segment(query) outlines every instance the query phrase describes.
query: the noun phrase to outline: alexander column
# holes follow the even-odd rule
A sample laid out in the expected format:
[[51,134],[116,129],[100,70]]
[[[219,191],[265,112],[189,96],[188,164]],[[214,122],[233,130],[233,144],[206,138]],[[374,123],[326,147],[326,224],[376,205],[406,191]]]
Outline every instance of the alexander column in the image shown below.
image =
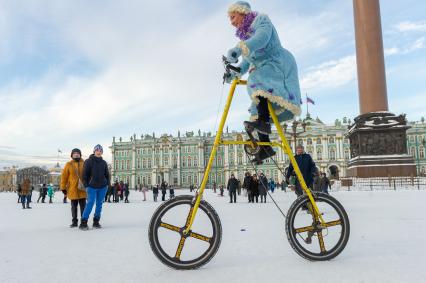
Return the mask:
[[356,117],[347,134],[350,140],[351,150],[351,158],[348,164],[348,176],[360,177],[416,176],[416,169],[413,157],[407,154],[406,131],[409,127],[406,122],[405,115],[397,116],[389,112],[388,106],[384,58],[379,0],[353,0],[355,28],[356,48],[357,65],[360,111],[360,115]]

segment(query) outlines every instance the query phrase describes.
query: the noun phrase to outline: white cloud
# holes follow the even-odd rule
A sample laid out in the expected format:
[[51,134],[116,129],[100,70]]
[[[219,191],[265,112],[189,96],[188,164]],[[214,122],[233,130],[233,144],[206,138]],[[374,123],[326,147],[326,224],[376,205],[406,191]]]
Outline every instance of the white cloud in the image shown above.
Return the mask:
[[356,59],[355,55],[350,55],[345,57],[335,60],[328,61],[316,66],[308,68],[308,72],[302,76],[300,83],[301,87],[303,90],[335,88],[346,84],[356,79]]
[[397,47],[387,48],[384,51],[385,56],[400,55],[405,55],[421,49],[424,49],[426,46],[425,42],[425,38],[424,36],[417,39],[413,42],[408,43],[401,47]]
[[395,25],[394,28],[398,31],[402,32],[419,31],[421,32],[426,31],[426,21],[419,21],[415,22],[409,21],[404,21]]

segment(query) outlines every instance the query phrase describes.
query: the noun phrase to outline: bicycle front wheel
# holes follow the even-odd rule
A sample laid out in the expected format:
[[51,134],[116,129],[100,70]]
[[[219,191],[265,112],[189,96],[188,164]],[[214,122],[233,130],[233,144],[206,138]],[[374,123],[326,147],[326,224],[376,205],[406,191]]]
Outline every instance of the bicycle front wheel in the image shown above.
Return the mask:
[[151,219],[149,227],[149,241],[152,250],[162,263],[170,267],[177,269],[193,269],[198,268],[209,262],[214,256],[218,250],[221,242],[222,230],[220,219],[213,207],[205,201],[201,200],[195,220],[190,231],[186,234],[183,233],[187,226],[194,207],[194,196],[185,195],[183,196],[178,196],[164,203],[156,210]]
[[321,223],[318,217],[313,210],[309,199],[305,194],[296,199],[290,208],[286,220],[286,229],[287,237],[293,249],[301,256],[306,259],[313,261],[323,261],[332,259],[341,253],[344,249],[349,239],[350,229],[349,219],[346,212],[341,204],[332,196],[322,193],[314,193],[313,196],[325,223]]

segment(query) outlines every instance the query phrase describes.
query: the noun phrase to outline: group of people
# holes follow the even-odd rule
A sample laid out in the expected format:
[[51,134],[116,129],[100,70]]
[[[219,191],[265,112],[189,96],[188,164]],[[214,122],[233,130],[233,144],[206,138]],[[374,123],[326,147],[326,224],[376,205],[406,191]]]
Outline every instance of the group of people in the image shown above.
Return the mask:
[[111,197],[113,198],[113,202],[119,202],[124,200],[125,203],[129,203],[129,199],[128,199],[130,192],[129,188],[129,184],[122,181],[118,182],[118,180],[116,180],[114,184],[108,187],[107,193],[105,196],[105,200],[103,201],[111,203]]
[[[158,200],[159,191],[161,188],[162,197],[161,201],[166,201],[167,190],[169,190],[169,199],[171,199],[175,197],[174,187],[168,184],[167,182],[163,181],[160,186],[158,184],[152,187],[154,202],[157,202]],[[146,196],[144,192],[144,200],[146,200]]]
[[[267,191],[271,191],[273,193],[278,186],[281,186],[281,190],[285,191],[291,185],[297,196],[303,195],[303,189],[297,177],[292,164],[290,164],[284,179],[280,185],[271,178],[269,179],[261,172],[252,175],[250,172],[246,172],[244,179],[242,184],[232,173],[227,184],[227,189],[229,193],[230,203],[236,203],[237,195],[241,195],[241,187],[245,193],[247,195],[249,204],[250,203],[258,202],[260,197],[260,203],[266,202]],[[328,194],[328,190],[331,189],[331,183],[325,172],[318,172],[312,157],[304,151],[304,147],[301,145],[296,146],[296,153],[294,157],[306,184],[308,188],[315,192],[322,192]],[[214,183],[213,188],[215,189],[216,185]],[[221,194],[223,196],[223,190]]]
[[[227,189],[230,197],[230,203],[236,203],[237,195],[241,195],[241,190],[243,190],[245,196],[247,196],[250,203],[259,202],[259,195],[261,204],[262,203],[266,202],[267,191],[271,191],[273,193],[277,186],[276,182],[272,178],[268,179],[263,172],[259,172],[259,174],[253,174],[252,176],[250,172],[246,172],[243,183],[239,180],[232,174],[228,181],[227,185]],[[223,195],[223,190],[221,194]]]
[[103,203],[109,187],[111,187],[110,182],[110,177],[107,162],[102,158],[103,152],[102,146],[98,144],[94,147],[93,152],[87,160],[83,160],[81,152],[78,148],[73,149],[71,153],[71,160],[67,162],[62,172],[60,189],[66,191],[66,195],[71,201],[71,210],[72,222],[70,227],[78,227],[78,207],[80,207],[80,223],[79,228],[82,230],[88,230],[88,220],[94,206],[96,205],[93,221],[93,228],[101,228],[100,222]]

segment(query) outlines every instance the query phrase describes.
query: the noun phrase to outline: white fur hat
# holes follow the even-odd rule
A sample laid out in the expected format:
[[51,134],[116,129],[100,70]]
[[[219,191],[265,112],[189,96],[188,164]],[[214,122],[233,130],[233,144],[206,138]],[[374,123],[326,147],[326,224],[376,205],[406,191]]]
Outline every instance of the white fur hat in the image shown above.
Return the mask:
[[251,7],[249,3],[244,1],[237,1],[228,8],[228,14],[234,12],[242,14],[247,14],[251,12]]

